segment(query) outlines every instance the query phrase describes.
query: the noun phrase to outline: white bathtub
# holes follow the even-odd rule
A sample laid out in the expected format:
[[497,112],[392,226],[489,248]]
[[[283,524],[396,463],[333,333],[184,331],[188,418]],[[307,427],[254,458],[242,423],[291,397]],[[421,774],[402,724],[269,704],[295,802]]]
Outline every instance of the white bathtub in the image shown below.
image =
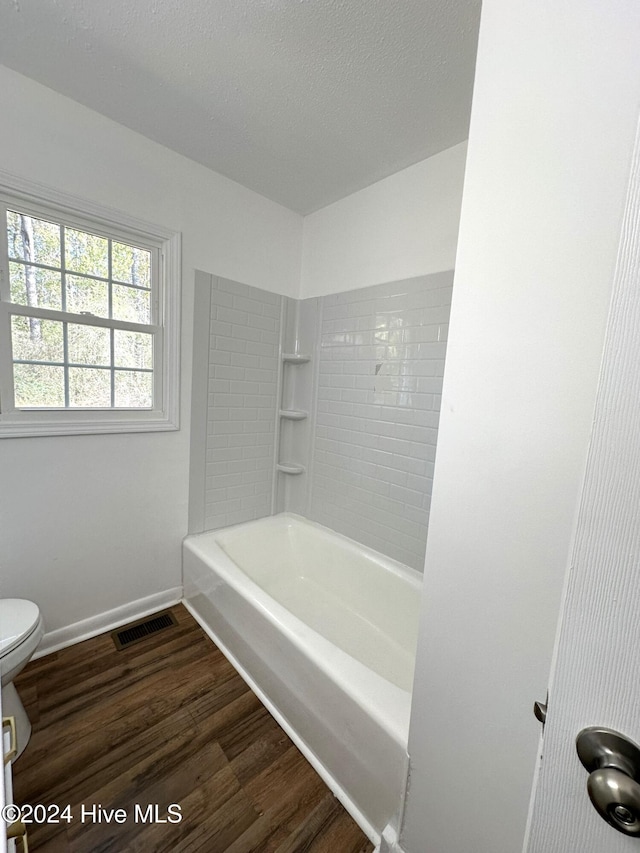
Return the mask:
[[299,746],[374,843],[396,810],[406,783],[406,753],[421,584],[420,574],[321,526],[294,515],[284,514],[186,538],[183,559],[185,600],[189,609]]

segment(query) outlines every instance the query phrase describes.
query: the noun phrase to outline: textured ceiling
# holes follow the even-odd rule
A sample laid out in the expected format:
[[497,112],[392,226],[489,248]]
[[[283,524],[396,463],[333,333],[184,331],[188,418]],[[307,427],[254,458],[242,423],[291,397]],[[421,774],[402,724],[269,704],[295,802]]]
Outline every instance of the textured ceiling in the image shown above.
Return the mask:
[[0,62],[296,211],[308,213],[467,138],[479,18],[480,0],[127,0],[0,0]]

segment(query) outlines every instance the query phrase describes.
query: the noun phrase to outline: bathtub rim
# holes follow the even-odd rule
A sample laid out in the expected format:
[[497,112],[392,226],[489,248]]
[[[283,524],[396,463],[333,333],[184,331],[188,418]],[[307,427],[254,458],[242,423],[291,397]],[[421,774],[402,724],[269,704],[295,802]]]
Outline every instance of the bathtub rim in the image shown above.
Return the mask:
[[332,538],[338,540],[349,550],[366,555],[373,562],[394,574],[408,580],[421,591],[423,583],[423,573],[384,554],[320,523],[307,518],[299,514],[287,511],[212,530],[189,534],[183,538],[183,543],[190,539],[236,531],[259,523],[270,524],[277,521],[290,519],[320,531]]

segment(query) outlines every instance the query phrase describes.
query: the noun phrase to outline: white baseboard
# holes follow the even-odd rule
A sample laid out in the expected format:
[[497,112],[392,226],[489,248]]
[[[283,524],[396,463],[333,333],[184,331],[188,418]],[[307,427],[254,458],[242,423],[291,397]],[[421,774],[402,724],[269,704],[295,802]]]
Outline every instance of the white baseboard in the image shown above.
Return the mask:
[[169,589],[123,605],[64,627],[46,633],[32,659],[36,659],[98,635],[117,628],[129,622],[136,620],[177,603],[182,599],[183,591],[182,586]]
[[399,842],[397,832],[390,824],[383,831],[379,846],[373,853],[405,853]]

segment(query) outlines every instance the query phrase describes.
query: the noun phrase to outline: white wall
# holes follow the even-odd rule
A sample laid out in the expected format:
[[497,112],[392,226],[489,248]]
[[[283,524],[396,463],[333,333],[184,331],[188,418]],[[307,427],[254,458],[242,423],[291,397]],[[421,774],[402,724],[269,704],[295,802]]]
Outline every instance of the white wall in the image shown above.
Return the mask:
[[322,295],[454,269],[466,151],[466,143],[462,143],[399,172],[306,217],[304,223],[301,298]]
[[401,842],[407,853],[517,853],[522,847],[540,727],[532,713],[533,700],[545,698],[557,619],[591,428],[602,346],[640,96],[640,13],[630,0],[565,0],[484,0],[483,9],[425,572],[425,587],[410,736],[411,778]]
[[181,431],[173,433],[14,439],[0,440],[0,595],[31,597],[41,605],[49,629],[56,629],[131,601],[180,584],[180,542],[187,529],[189,446],[189,417],[194,271],[195,267],[276,292],[294,295],[298,292],[302,217],[11,71],[0,67],[0,112],[3,116],[0,150],[1,169],[183,232]]

